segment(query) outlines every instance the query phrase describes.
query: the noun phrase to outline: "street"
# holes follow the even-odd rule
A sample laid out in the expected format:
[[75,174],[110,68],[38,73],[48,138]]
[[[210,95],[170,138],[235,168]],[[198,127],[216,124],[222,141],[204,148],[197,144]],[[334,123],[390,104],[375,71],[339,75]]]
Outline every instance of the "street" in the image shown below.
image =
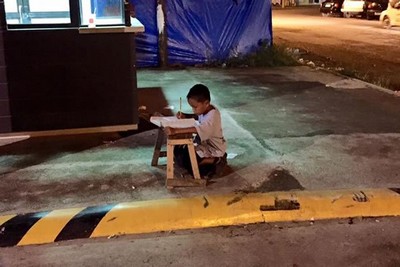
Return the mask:
[[4,248],[0,250],[0,266],[64,266],[194,266],[265,266],[296,267],[315,266],[368,266],[391,267],[400,266],[400,233],[398,229],[400,225],[400,218],[356,218],[342,220],[328,221],[268,224],[211,228],[207,229],[160,233],[149,235],[127,236],[59,242],[54,244],[37,246],[28,246],[17,248]]
[[358,18],[322,17],[317,6],[309,8],[273,9],[273,34],[275,43],[287,46],[301,49],[303,53],[301,56],[310,60],[320,67],[323,63],[323,68],[338,69],[344,68],[341,73],[354,77],[394,90],[400,90],[400,77],[397,73],[400,63],[400,58],[397,51],[397,46],[400,41],[400,28],[394,28],[390,30],[383,29],[378,20],[369,20]]

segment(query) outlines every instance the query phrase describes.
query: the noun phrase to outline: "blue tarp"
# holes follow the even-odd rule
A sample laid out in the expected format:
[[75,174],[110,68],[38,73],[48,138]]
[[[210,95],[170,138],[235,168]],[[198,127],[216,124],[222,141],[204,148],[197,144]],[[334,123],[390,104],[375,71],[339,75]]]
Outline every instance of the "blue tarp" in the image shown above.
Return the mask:
[[[271,44],[272,40],[271,5],[271,1],[265,0],[168,0],[166,8],[166,20],[168,43],[168,64],[178,63],[186,65],[191,65],[219,61],[249,53],[256,49],[261,42]],[[158,53],[157,0],[131,0],[135,8],[137,18],[145,25],[145,33],[136,36],[137,54],[137,63],[138,67],[158,66]]]
[[[157,0],[131,0],[131,2],[134,6],[135,12],[137,18],[145,27],[145,32],[140,34],[136,34],[136,65],[139,67],[159,66],[158,51],[158,40],[157,19],[156,14]],[[168,1],[169,4],[172,1]]]

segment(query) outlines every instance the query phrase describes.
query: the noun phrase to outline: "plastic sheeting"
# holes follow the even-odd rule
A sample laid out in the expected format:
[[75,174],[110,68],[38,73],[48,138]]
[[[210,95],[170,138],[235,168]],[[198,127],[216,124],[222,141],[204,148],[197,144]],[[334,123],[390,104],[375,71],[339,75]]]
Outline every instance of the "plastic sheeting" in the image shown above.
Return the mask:
[[[271,1],[267,0],[166,0],[165,13],[168,42],[168,64],[178,64],[190,65],[214,62],[221,62],[229,58],[249,53],[256,49],[261,42],[272,43]],[[135,8],[137,18],[144,24],[146,32],[136,36],[137,54],[137,63],[138,67],[158,66],[158,39],[157,16],[157,0],[131,0]]]
[[136,65],[141,67],[159,66],[158,51],[158,40],[157,19],[156,14],[157,0],[130,0],[134,6],[137,19],[143,24],[145,28],[145,32],[140,34],[136,34]]

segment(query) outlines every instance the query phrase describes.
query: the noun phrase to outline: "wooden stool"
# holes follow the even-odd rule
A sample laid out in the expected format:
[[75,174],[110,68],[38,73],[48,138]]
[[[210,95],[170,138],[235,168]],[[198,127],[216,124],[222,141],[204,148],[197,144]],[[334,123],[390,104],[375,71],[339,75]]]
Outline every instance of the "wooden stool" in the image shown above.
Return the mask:
[[[167,175],[166,184],[167,188],[177,187],[182,186],[206,186],[206,181],[200,177],[196,154],[191,134],[181,134],[167,137],[167,151],[160,151],[166,137],[164,132],[160,127],[158,130],[156,142],[155,146],[151,166],[157,166],[159,157],[167,157]],[[194,179],[181,179],[175,178],[174,173],[174,145],[187,145],[191,163]]]

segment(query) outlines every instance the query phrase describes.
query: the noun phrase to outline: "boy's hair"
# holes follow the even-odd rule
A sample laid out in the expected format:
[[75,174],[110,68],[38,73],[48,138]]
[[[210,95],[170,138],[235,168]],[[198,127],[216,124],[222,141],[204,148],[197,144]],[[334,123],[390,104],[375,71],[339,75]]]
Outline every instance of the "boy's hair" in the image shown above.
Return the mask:
[[187,95],[187,99],[191,98],[194,99],[199,102],[204,102],[208,100],[209,102],[211,101],[210,94],[208,87],[202,84],[196,84],[190,89]]

